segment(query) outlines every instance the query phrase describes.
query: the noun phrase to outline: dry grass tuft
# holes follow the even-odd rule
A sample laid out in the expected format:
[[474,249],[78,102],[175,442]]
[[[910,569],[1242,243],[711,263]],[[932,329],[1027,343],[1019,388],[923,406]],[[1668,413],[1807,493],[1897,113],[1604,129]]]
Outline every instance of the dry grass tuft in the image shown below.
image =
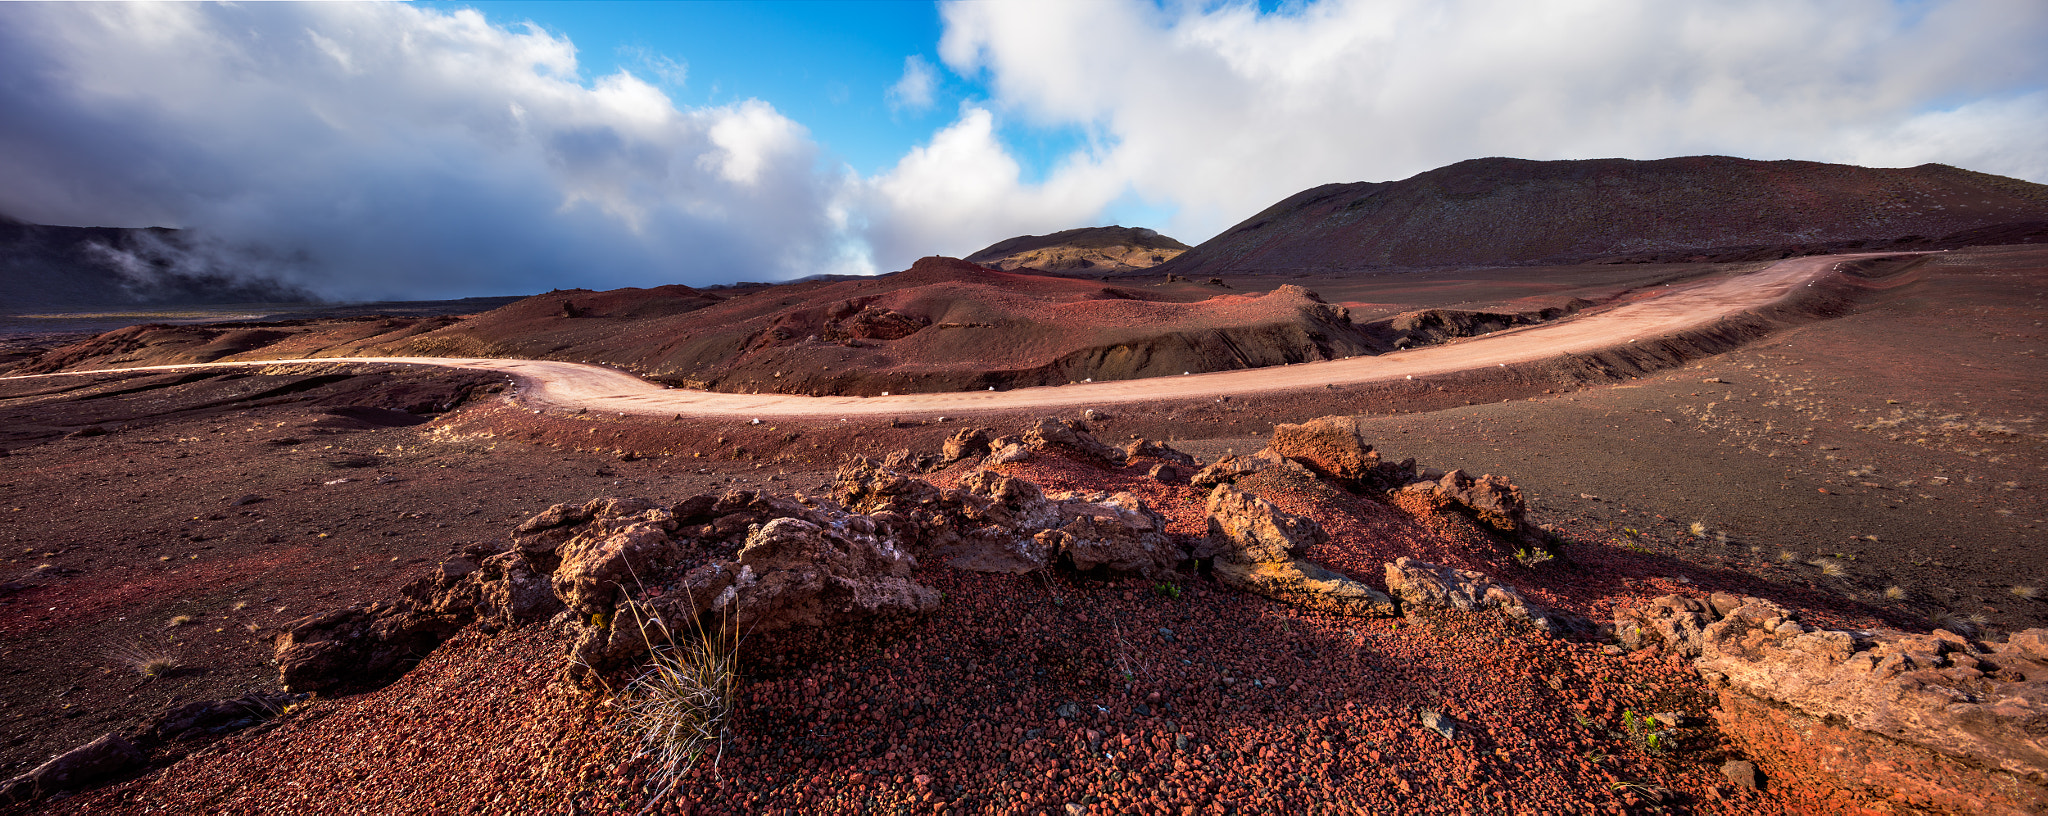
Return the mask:
[[1946,610],[1938,610],[1929,617],[1935,629],[1943,629],[1965,637],[1977,637],[1988,622],[1988,618],[1981,614],[1964,615]]
[[194,623],[196,619],[190,615],[178,615],[171,618],[168,622],[168,626],[173,628],[185,626]]
[[1813,566],[1817,567],[1823,576],[1839,578],[1847,575],[1846,567],[1842,562],[1828,558],[1820,558],[1811,562]]
[[1895,601],[1904,601],[1909,595],[1908,591],[1901,587],[1896,585],[1885,588],[1884,595],[1887,599]]
[[2040,597],[2040,591],[2037,587],[2025,585],[2016,585],[2009,588],[2009,593],[2016,597],[2027,600],[2034,600]]
[[119,668],[123,668],[134,672],[147,680],[157,679],[180,667],[182,663],[177,652],[167,647],[153,647],[138,644],[109,650],[105,658]]
[[[726,736],[737,707],[740,677],[739,662],[741,639],[736,627],[721,625],[712,632],[693,620],[694,635],[678,643],[660,617],[642,617],[638,605],[628,602],[621,611],[638,619],[653,661],[648,669],[617,694],[613,703],[623,710],[622,724],[640,734],[640,756],[650,757],[663,784],[653,801],[661,801],[678,780],[707,753],[713,756],[714,768],[722,755]],[[650,632],[657,632],[664,643],[656,645]]]
[[1801,560],[1801,554],[1787,550],[1781,550],[1777,555],[1777,561],[1784,563],[1794,563]]
[[1709,528],[1701,521],[1696,521],[1691,523],[1688,529],[1691,535],[1697,538],[1707,538],[1710,532]]

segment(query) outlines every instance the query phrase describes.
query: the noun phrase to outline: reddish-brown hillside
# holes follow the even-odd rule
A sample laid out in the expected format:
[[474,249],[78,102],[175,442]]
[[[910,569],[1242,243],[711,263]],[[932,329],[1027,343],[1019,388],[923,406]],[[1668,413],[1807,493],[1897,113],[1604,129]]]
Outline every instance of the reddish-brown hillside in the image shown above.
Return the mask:
[[1294,284],[1255,294],[1189,282],[1121,287],[1097,281],[995,270],[955,259],[925,258],[904,272],[870,278],[737,288],[720,295],[678,286],[605,292],[557,291],[466,318],[370,318],[345,321],[133,327],[56,349],[20,369],[24,372],[173,363],[350,356],[488,356],[606,363],[670,384],[740,392],[864,394],[976,390],[1259,367],[1372,353],[1392,348],[1399,335],[1420,343],[1441,339],[1424,330],[1400,334],[1388,321],[1354,325],[1347,309]]
[[958,390],[1146,376],[1269,365],[1365,353],[1374,347],[1343,310],[1296,286],[1261,295],[1216,294],[1210,287],[1116,287],[1092,281],[1000,271],[953,259],[927,257],[906,271],[871,279],[810,282],[736,294],[691,310],[652,314],[639,296],[615,297],[612,293],[543,296],[396,342],[376,344],[379,353],[489,354],[613,363],[659,380],[722,390],[807,393],[860,393]]
[[1947,235],[2001,224],[2048,221],[2048,186],[1936,164],[1900,169],[1704,156],[1645,161],[1620,160],[1548,161],[1490,158],[1464,161],[1400,181],[1322,185],[1291,196],[1160,267],[1190,277],[1261,271],[1335,271],[1347,269],[1576,261],[1631,254]]

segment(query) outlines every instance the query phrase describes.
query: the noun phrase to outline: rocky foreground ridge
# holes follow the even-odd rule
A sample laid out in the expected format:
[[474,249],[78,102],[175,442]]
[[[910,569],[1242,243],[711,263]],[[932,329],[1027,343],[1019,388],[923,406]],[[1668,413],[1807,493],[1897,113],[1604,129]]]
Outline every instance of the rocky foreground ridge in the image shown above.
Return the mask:
[[[275,643],[282,692],[187,706],[138,732],[110,734],[0,786],[0,795],[15,802],[86,786],[177,755],[179,742],[261,724],[311,694],[334,694],[385,684],[467,626],[490,632],[538,623],[570,636],[559,674],[565,687],[593,693],[667,643],[671,632],[743,631],[752,651],[775,652],[783,634],[896,625],[933,612],[948,601],[921,578],[935,568],[1020,575],[1053,570],[1142,577],[1169,586],[1207,576],[1224,586],[1337,616],[1429,618],[1436,609],[1490,611],[1521,622],[1529,636],[1602,642],[1688,661],[1718,696],[1712,723],[1746,755],[1723,768],[1733,782],[1751,786],[1793,780],[1831,790],[1843,806],[1873,812],[2026,814],[2048,812],[2048,629],[1985,642],[1949,632],[1833,631],[1801,624],[1796,611],[1754,597],[1671,595],[1621,609],[1610,623],[1532,603],[1522,591],[1479,572],[1397,556],[1377,575],[1347,575],[1305,558],[1329,535],[1314,517],[1284,510],[1252,488],[1257,474],[1307,480],[1416,507],[1484,530],[1503,550],[1551,555],[1556,541],[1531,518],[1520,490],[1506,478],[1385,461],[1345,417],[1278,426],[1265,450],[1203,464],[1163,443],[1139,439],[1115,448],[1092,436],[1084,423],[1047,419],[1015,435],[963,429],[937,453],[898,452],[879,462],[856,457],[839,472],[827,497],[781,496],[742,489],[675,502],[610,497],[552,507],[518,525],[507,538],[457,551],[399,598],[312,615],[291,624]],[[1038,457],[1140,470],[1156,482],[1205,490],[1206,534],[1173,534],[1160,510],[1132,492],[1049,491],[1002,468]],[[1432,710],[1424,723],[1450,738],[1461,726]],[[1647,791],[1647,803],[1663,805],[1669,792]]]

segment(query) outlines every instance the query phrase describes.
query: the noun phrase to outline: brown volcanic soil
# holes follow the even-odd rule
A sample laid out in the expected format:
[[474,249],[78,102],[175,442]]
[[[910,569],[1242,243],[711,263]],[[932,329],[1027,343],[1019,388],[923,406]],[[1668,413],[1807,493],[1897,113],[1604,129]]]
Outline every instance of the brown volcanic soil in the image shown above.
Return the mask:
[[[1250,270],[1328,273],[1451,265],[1547,263],[1590,260],[1760,260],[1812,253],[1811,244],[1901,240],[1915,248],[1943,247],[2048,239],[2048,186],[1936,164],[1898,169],[1702,156],[1644,161],[1619,160],[1549,161],[1491,158],[1464,161],[1399,181],[1322,185],[1291,196],[1158,268],[1198,279]],[[1996,229],[1938,246],[1922,246],[1929,238],[2017,223],[2016,229]],[[1843,244],[1823,251],[1885,248]]]
[[1763,265],[1690,263],[1501,269],[1489,268],[1313,278],[1299,275],[1236,276],[1220,286],[1179,281],[1126,282],[1113,286],[1069,278],[996,272],[955,261],[929,258],[910,271],[873,279],[757,287],[716,294],[677,286],[604,292],[554,292],[474,316],[386,317],[171,326],[135,326],[67,345],[12,367],[22,373],[206,362],[353,356],[503,357],[601,363],[661,382],[736,393],[864,395],[976,391],[1243,369],[1382,353],[1406,344],[1427,345],[1556,319],[1588,308],[1619,306],[1688,282],[1706,282],[1758,270]]
[[32,372],[190,362],[354,356],[486,356],[606,363],[660,382],[744,393],[865,394],[976,390],[1247,368],[1371,353],[1386,346],[1373,332],[1351,324],[1344,311],[1295,286],[1247,295],[1205,285],[1109,286],[1096,281],[997,271],[951,259],[929,258],[907,271],[872,279],[788,284],[724,297],[679,286],[597,293],[557,291],[468,318],[370,318],[341,322],[132,327],[58,350],[18,370]]
[[[1536,639],[1487,616],[1442,615],[1425,626],[1329,619],[1190,580],[1178,601],[1153,595],[1149,582],[983,576],[927,567],[919,577],[948,594],[936,617],[901,629],[834,637],[809,660],[750,664],[744,714],[722,768],[700,767],[682,790],[699,812],[935,810],[1066,813],[1067,802],[1116,813],[1157,806],[1246,811],[1613,812],[1645,809],[1621,780],[1684,791],[1680,812],[1812,812],[1810,790],[1735,791],[1717,774],[1714,736],[1697,732],[1685,751],[1647,757],[1610,734],[1622,709],[1704,711],[1697,680],[1658,659]],[[1747,591],[1811,610],[1814,623],[1923,626],[1931,611],[1983,614],[1994,629],[2048,624],[2042,603],[2006,591],[2047,581],[2038,481],[2048,464],[2039,424],[2048,250],[1997,248],[1937,256],[1874,289],[1845,317],[1781,327],[1765,341],[1659,372],[1587,369],[1103,408],[1098,436],[1169,438],[1200,457],[1259,448],[1271,424],[1333,413],[1368,413],[1387,454],[1512,476],[1567,539],[1571,563],[1523,568],[1466,526],[1308,484],[1267,483],[1261,490],[1339,533],[1315,558],[1377,584],[1376,561],[1409,552],[1484,570],[1548,603],[1588,614],[1683,587]],[[423,425],[383,427],[392,415],[330,408],[438,408],[488,383],[469,375],[366,369],[352,377],[308,386],[309,369],[239,377],[144,374],[1,382],[0,535],[12,570],[39,571],[0,607],[7,747],[0,776],[182,700],[222,697],[275,684],[260,630],[304,613],[389,594],[455,545],[495,538],[548,503],[624,493],[669,501],[728,485],[814,491],[845,452],[935,448],[960,422],[668,421],[523,410],[483,398]],[[547,687],[563,647],[542,630],[463,636],[387,690],[314,703],[267,732],[240,735],[138,781],[49,805],[50,812],[493,812],[637,805],[645,790],[596,711]],[[1050,457],[1015,467],[1048,487],[1135,487],[1190,533],[1201,512],[1185,490]],[[146,683],[100,656],[107,649],[176,636],[187,670]],[[1451,714],[1477,733],[1448,743],[1416,721],[1423,708]],[[1805,560],[1839,552],[1845,575],[1831,578]],[[1731,535],[1728,545],[1683,530],[1695,518]],[[1005,431],[1033,418],[1022,414],[975,418]],[[1511,300],[1519,290],[1474,288],[1471,301]],[[1066,701],[1089,713],[1071,723],[1051,713]],[[110,434],[60,438],[96,422]]]

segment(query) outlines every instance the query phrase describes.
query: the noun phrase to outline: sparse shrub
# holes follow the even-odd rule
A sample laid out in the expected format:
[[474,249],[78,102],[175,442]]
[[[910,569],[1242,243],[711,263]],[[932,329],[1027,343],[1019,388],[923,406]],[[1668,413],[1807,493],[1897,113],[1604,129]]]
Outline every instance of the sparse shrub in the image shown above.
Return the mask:
[[117,667],[132,671],[147,680],[157,679],[180,667],[182,663],[177,652],[167,647],[153,647],[138,644],[110,650],[106,658]]
[[[638,605],[627,603],[624,609],[636,617],[652,658],[651,666],[616,695],[613,703],[624,711],[623,724],[640,735],[640,756],[652,757],[655,776],[663,783],[653,801],[663,800],[682,776],[707,753],[712,753],[715,768],[722,755],[726,735],[737,708],[741,636],[736,627],[722,624],[712,632],[693,620],[694,636],[678,643],[660,617],[642,618]],[[659,630],[664,645],[655,645],[650,630]]]
[[1965,616],[1946,610],[1937,610],[1929,618],[1934,628],[1947,630],[1956,634],[1971,638],[1979,632],[1978,621],[1971,618],[1982,618],[1982,615],[1972,616]]

